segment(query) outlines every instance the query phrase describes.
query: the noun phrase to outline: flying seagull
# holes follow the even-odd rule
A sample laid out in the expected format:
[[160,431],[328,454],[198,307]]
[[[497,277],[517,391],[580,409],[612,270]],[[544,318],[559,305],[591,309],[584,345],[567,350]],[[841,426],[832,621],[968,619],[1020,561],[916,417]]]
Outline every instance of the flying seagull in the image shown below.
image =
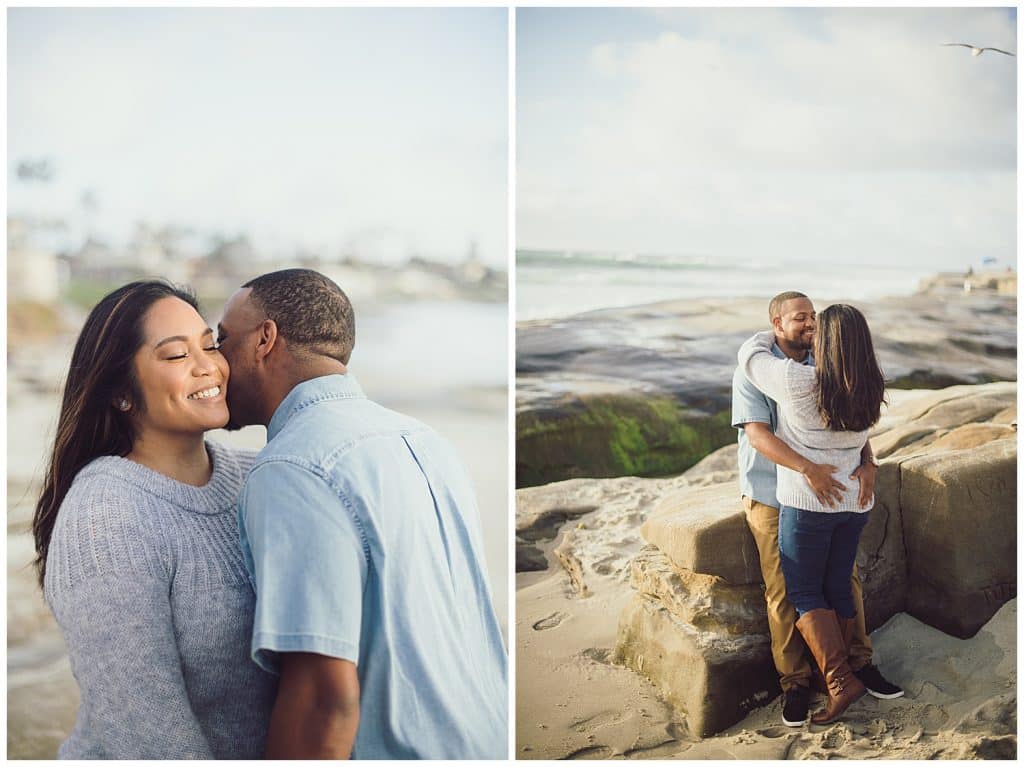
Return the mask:
[[976,57],[980,55],[985,51],[992,51],[1015,57],[1014,53],[991,47],[982,47],[980,48],[970,44],[962,43],[946,43],[942,46],[958,46],[970,48],[973,56]]

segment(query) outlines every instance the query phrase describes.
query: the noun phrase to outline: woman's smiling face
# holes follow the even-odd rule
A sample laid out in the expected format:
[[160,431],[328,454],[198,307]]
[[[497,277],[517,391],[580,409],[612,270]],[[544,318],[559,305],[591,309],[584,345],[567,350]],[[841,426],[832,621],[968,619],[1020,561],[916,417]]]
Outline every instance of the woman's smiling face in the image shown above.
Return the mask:
[[227,423],[229,415],[226,399],[229,366],[217,348],[213,332],[194,308],[178,298],[168,297],[156,301],[146,313],[143,324],[144,342],[134,356],[134,369],[144,402],[131,404],[141,432],[160,432],[172,434],[192,434],[222,427]]

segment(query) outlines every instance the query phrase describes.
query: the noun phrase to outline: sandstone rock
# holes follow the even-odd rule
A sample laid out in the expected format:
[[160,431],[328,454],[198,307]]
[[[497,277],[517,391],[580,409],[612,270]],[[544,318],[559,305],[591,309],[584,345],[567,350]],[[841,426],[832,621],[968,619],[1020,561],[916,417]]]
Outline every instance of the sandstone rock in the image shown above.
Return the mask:
[[1016,591],[1016,440],[1002,439],[969,449],[942,452],[909,459],[902,463],[899,495],[907,554],[908,582],[907,609],[914,617],[961,638],[973,635]]
[[764,633],[733,636],[701,631],[676,617],[658,601],[638,593],[620,615],[618,639],[612,659],[646,676],[658,687],[662,696],[685,717],[690,733],[698,737],[705,737],[733,725],[753,708],[763,705],[778,693],[777,675],[772,664],[770,646]]
[[593,512],[601,503],[607,487],[587,480],[576,479],[536,488],[523,489],[516,492],[516,534],[524,540],[533,541],[554,538],[565,521]]
[[1017,410],[1015,405],[1002,411],[991,419],[991,423],[1011,425],[1016,431]]
[[[970,424],[993,421],[1007,424],[1016,418],[1016,384],[1010,381],[974,386],[955,386],[940,390],[888,410],[884,421],[890,426],[871,436],[872,446],[877,457],[901,456],[920,452],[951,430]],[[955,446],[955,440],[939,446],[941,447]],[[972,432],[979,436],[983,432]]]
[[515,573],[542,571],[548,569],[548,562],[542,551],[537,547],[525,542],[517,536],[516,541],[516,556]]
[[[935,392],[895,409],[889,426],[871,438],[877,452],[890,451],[876,476],[875,503],[859,544],[857,565],[864,591],[866,624],[870,632],[903,611],[958,637],[970,636],[1016,593],[1016,431],[1006,423],[1015,421],[1015,384],[1000,383]],[[715,732],[738,721],[754,703],[776,695],[777,683],[770,656],[758,556],[745,521],[735,481],[698,488],[692,482],[717,471],[718,456],[685,486],[665,494],[652,506],[640,533],[648,544],[632,561],[630,582],[637,594],[621,615],[615,658],[648,677],[686,718],[694,734]],[[730,643],[740,636],[746,640],[741,646]],[[727,663],[721,659],[730,652],[736,653]]]
[[935,429],[952,427],[969,423],[989,420],[1016,403],[1016,383],[1005,381],[981,385],[959,385],[945,388],[901,406],[892,408],[889,415],[899,415],[908,422],[912,421],[921,426]]
[[665,553],[677,568],[717,576],[732,584],[761,583],[760,565],[757,550],[746,523],[738,486],[734,482],[702,488],[686,488],[662,498],[652,510],[641,530],[642,537]]
[[906,609],[907,565],[903,539],[902,519],[899,506],[900,468],[897,462],[885,462],[880,466],[876,477],[875,494],[875,505],[869,513],[869,520],[862,533],[856,561],[858,573],[862,584],[866,626],[869,632],[883,624],[892,616]]
[[555,548],[554,553],[561,563],[569,577],[571,586],[578,596],[583,598],[589,595],[589,589],[584,579],[582,562],[574,549],[574,531],[570,530],[566,532],[561,543]]
[[637,592],[656,600],[674,616],[701,631],[735,636],[739,635],[768,634],[764,594],[762,584],[731,585],[720,577],[681,569],[673,565],[670,559],[656,547],[648,545],[633,558],[631,565],[631,584]]
[[978,447],[992,441],[1002,439],[1015,439],[1015,430],[1008,425],[988,423],[973,423],[955,428],[944,434],[929,445],[929,452],[933,452],[943,449],[957,450]]
[[876,458],[883,459],[908,450],[919,450],[937,438],[937,434],[934,428],[911,422],[893,428],[879,435],[872,435],[870,441]]
[[701,486],[730,482],[738,479],[738,460],[737,456],[738,446],[735,442],[718,449],[707,456],[681,475],[690,485]]
[[[632,560],[631,584],[637,593],[621,617],[615,659],[650,679],[685,717],[692,731],[702,737],[728,727],[778,693],[778,682],[771,656],[763,588],[758,557],[733,483],[706,488],[683,488],[658,502],[641,531],[648,544]],[[898,502],[899,464],[893,463],[881,466],[876,484],[877,502],[864,531],[858,557],[858,567],[865,594],[866,621],[870,631],[904,609],[907,579]]]
[[605,489],[585,480],[571,480],[540,488],[523,489],[517,492],[516,527],[516,573],[546,570],[549,564],[542,551],[535,545],[538,541],[551,540],[557,536],[561,527],[567,522],[592,512],[598,508]]
[[738,473],[737,456],[738,444],[734,442],[712,452],[684,473],[684,477],[691,481],[702,479],[710,473]]

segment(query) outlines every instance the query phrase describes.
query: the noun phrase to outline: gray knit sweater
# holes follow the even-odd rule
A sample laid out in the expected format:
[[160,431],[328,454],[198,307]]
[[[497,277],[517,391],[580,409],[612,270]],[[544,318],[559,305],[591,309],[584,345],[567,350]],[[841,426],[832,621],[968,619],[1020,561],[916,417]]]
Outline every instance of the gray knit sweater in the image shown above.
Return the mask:
[[255,454],[206,443],[213,463],[213,476],[203,488],[180,483],[125,458],[106,456],[94,460],[79,472],[61,506],[50,543],[43,594],[62,629],[81,697],[75,728],[59,751],[59,758],[118,759],[260,758],[277,683],[250,660],[249,649],[255,599],[241,556],[235,503]]
[[861,451],[868,438],[868,431],[833,431],[827,428],[817,409],[816,398],[817,388],[815,370],[812,366],[802,365],[790,359],[779,359],[771,353],[775,333],[766,331],[755,335],[742,345],[738,353],[739,365],[752,383],[778,404],[778,421],[777,436],[795,451],[813,462],[837,466],[834,476],[847,488],[841,500],[834,508],[821,504],[803,475],[780,465],[777,469],[777,498],[780,504],[804,510],[824,512],[866,512],[873,507],[874,497],[863,508],[858,503],[859,481],[848,478],[861,463]]

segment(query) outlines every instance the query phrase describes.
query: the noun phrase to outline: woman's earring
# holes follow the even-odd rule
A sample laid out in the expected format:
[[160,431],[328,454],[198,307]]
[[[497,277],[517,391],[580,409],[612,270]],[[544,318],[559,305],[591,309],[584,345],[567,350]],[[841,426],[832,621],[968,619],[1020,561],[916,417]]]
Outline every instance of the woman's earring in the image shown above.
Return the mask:
[[121,399],[119,403],[119,407],[121,411],[128,411],[130,408],[130,402],[126,399]]

